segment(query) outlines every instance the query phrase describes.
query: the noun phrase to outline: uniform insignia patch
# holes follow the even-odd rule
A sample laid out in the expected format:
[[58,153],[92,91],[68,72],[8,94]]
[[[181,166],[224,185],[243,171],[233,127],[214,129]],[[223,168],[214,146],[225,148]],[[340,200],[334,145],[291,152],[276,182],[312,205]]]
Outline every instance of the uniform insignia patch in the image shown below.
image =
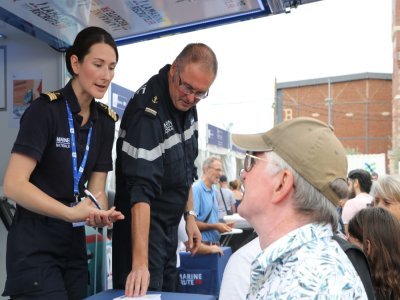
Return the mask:
[[47,92],[42,95],[48,96],[46,97],[51,101],[57,100],[60,97],[61,93],[59,92]]
[[157,102],[158,104],[158,97],[156,96],[154,96],[152,100],[152,102],[156,104]]
[[145,110],[145,112],[152,114],[154,116],[158,115],[156,114],[158,113],[154,110],[148,107],[146,107]]
[[119,118],[118,114],[107,105],[103,103],[96,101],[97,104],[100,110],[104,112],[116,122],[117,122]]

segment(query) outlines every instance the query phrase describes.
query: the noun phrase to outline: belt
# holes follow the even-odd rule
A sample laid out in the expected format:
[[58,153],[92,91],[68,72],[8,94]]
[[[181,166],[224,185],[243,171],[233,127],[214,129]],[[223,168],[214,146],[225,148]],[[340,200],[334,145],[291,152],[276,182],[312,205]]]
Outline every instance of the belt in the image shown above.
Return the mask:
[[205,241],[202,241],[203,244],[208,245],[215,245],[220,246],[220,242]]

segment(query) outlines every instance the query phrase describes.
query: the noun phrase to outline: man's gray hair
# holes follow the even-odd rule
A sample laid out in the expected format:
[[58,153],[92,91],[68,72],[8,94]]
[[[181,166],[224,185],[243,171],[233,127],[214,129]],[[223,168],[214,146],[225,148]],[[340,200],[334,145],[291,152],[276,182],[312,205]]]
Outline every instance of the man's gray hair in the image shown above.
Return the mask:
[[336,208],[332,202],[328,200],[325,196],[309,183],[285,161],[277,154],[274,152],[267,152],[268,162],[268,170],[272,176],[282,170],[288,170],[293,174],[294,180],[294,187],[293,204],[295,209],[302,214],[309,216],[312,222],[331,224],[334,232],[338,229],[338,213]]
[[208,168],[212,167],[213,163],[216,161],[221,161],[221,159],[215,156],[211,156],[209,157],[204,161],[202,167],[204,173]]

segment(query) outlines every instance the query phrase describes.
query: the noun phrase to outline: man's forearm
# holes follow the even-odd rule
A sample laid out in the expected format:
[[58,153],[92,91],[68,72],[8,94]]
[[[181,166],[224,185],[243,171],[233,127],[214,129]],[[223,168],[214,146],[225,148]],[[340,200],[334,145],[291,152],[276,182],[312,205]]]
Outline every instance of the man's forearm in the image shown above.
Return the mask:
[[132,252],[132,269],[136,266],[144,266],[148,267],[148,244],[149,238],[150,216],[150,208],[149,203],[141,202],[134,205],[131,209],[131,224]]
[[192,188],[191,186],[188,193],[188,199],[187,199],[185,211],[189,211],[194,209],[193,201],[193,197]]
[[218,223],[207,223],[199,221],[196,221],[196,223],[200,231],[215,230],[217,230],[217,226],[216,224]]

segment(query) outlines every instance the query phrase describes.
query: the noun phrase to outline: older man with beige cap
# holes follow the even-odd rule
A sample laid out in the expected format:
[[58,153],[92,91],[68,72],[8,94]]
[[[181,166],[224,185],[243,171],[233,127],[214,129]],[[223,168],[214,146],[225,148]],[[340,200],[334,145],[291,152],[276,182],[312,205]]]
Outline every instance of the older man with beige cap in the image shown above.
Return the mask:
[[239,147],[247,151],[242,174],[245,190],[245,194],[239,209],[239,214],[248,220],[258,234],[262,251],[253,262],[251,272],[251,281],[247,299],[298,299],[302,298],[345,299],[367,299],[363,285],[353,266],[336,241],[331,238],[337,227],[338,218],[336,207],[339,200],[336,191],[346,185],[347,160],[344,148],[329,126],[322,122],[311,118],[297,118],[281,123],[266,133],[249,135],[234,134],[231,139]]

